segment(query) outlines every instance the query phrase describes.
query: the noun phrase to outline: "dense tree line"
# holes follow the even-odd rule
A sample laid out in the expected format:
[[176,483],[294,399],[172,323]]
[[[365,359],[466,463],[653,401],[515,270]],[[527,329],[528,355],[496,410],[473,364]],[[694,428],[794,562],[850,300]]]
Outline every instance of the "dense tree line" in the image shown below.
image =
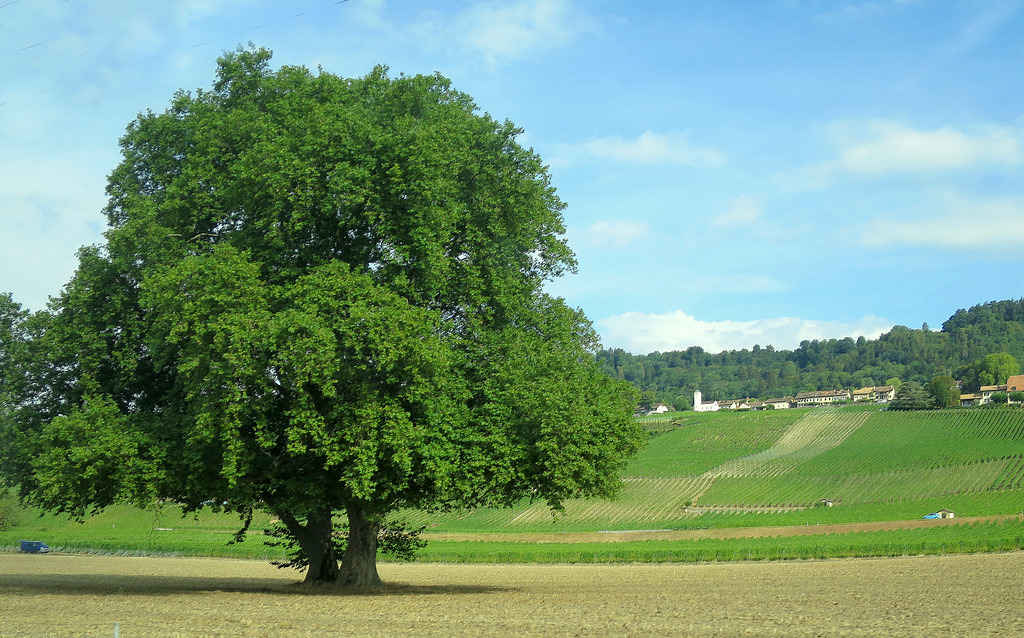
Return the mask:
[[990,302],[955,312],[943,325],[941,331],[933,331],[925,324],[920,330],[897,325],[877,339],[851,338],[802,341],[796,350],[777,350],[770,346],[710,353],[695,345],[685,350],[635,355],[620,349],[599,350],[598,360],[606,374],[632,383],[654,400],[672,404],[681,409],[689,407],[695,390],[701,390],[706,400],[795,396],[798,392],[883,385],[894,379],[924,385],[937,376],[947,375],[962,381],[966,392],[986,383],[985,360],[994,354],[1008,354],[1018,361],[1024,360],[1024,299]]

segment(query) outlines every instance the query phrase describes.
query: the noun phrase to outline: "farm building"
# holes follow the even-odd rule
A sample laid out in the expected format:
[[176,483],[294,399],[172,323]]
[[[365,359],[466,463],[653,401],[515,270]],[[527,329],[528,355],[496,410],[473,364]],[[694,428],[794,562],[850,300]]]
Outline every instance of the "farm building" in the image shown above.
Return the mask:
[[653,408],[646,413],[649,415],[666,413],[670,411],[669,407],[663,403],[656,403]]
[[738,410],[755,409],[759,409],[763,407],[763,403],[748,398],[746,399],[735,399],[718,401],[719,407],[721,409]]
[[1024,375],[1014,375],[1009,377],[1005,384],[981,386],[980,393],[966,394],[961,394],[961,405],[983,405],[992,403],[992,395],[996,393],[1007,393],[1020,391],[1024,391]]
[[976,405],[981,402],[982,396],[980,393],[969,393],[965,394],[960,394],[960,402],[961,406],[967,406]]
[[850,401],[851,397],[851,393],[847,390],[833,390],[831,391],[825,391],[805,392],[797,394],[796,399],[797,406],[804,407],[833,403]]
[[869,386],[853,391],[852,395],[853,401],[864,401],[889,402],[895,398],[895,391],[893,386]]
[[694,411],[701,412],[714,412],[720,409],[719,403],[715,401],[708,403],[704,403],[702,400],[702,393],[699,391],[694,391],[694,400],[693,405]]
[[1024,375],[1013,375],[1007,379],[1005,384],[1007,392],[1024,391]]

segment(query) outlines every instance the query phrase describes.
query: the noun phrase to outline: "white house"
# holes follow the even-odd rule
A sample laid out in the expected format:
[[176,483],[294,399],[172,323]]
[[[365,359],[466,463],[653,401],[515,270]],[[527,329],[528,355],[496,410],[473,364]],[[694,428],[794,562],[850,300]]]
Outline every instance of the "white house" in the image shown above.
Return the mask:
[[659,414],[666,413],[670,411],[668,406],[663,403],[656,403],[653,408],[653,409],[647,412],[648,415]]
[[699,391],[694,391],[694,400],[693,405],[694,411],[701,412],[711,412],[718,411],[720,408],[718,401],[714,401],[710,403],[702,403],[702,393]]
[[848,401],[852,398],[849,390],[835,390],[833,391],[819,391],[798,393],[796,397],[796,402],[799,407],[805,407],[809,406]]

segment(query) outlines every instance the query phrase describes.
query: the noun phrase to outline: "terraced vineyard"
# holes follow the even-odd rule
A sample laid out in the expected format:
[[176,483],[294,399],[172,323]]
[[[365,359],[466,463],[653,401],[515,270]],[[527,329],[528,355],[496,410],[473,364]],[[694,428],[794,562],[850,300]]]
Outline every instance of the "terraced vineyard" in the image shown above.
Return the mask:
[[778,476],[788,473],[802,463],[838,446],[869,418],[869,412],[847,412],[824,408],[810,413],[794,423],[772,447],[761,452],[729,461],[705,473],[707,477],[716,478],[741,477],[745,476],[760,477]]
[[[814,521],[849,522],[920,516],[945,506],[962,516],[1012,514],[1024,509],[1024,410],[1012,407],[901,413],[851,406],[845,407],[703,415],[690,412],[674,420],[674,428],[657,435],[625,472],[621,494],[614,501],[570,501],[562,512],[553,516],[544,503],[525,503],[511,510],[483,510],[454,516],[416,515],[412,521],[428,525],[432,531],[525,531],[682,528],[746,525],[788,525]],[[827,498],[835,507],[817,507]]]

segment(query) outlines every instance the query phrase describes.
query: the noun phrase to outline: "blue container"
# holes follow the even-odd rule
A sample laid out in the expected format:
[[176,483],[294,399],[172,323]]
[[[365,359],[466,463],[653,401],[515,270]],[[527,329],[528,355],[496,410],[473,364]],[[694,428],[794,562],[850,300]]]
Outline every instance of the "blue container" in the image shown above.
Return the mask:
[[27,553],[46,553],[50,551],[49,546],[40,541],[34,541],[20,540],[20,551]]

